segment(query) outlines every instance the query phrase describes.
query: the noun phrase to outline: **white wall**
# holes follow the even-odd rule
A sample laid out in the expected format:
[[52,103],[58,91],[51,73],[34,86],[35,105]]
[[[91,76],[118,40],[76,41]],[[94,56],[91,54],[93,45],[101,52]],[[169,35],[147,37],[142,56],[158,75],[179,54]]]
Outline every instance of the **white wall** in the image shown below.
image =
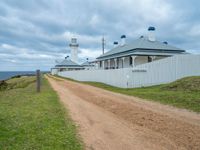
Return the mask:
[[54,75],[58,74],[58,69],[54,68],[51,69],[51,74]]
[[84,66],[84,70],[94,70],[98,68],[95,66]]
[[190,76],[195,76],[200,75],[200,55],[180,55],[171,57],[159,60],[149,63],[137,66],[138,67],[132,68],[113,69],[111,70],[91,70],[71,71],[59,72],[58,75],[70,78],[81,81],[91,81],[100,82],[119,87],[126,88],[140,87],[144,86],[157,85],[159,84],[171,82],[183,77]]

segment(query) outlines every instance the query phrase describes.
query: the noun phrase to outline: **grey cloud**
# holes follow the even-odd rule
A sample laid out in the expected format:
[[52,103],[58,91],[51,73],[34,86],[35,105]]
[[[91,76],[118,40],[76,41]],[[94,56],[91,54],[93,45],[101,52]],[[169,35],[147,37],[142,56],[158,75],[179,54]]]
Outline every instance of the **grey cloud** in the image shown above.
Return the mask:
[[[63,58],[70,53],[68,45],[70,41],[71,36],[76,36],[80,45],[80,61],[85,61],[86,56],[93,60],[101,51],[101,39],[103,34],[106,39],[106,49],[112,48],[112,43],[116,40],[120,41],[120,35],[125,34],[127,35],[127,41],[130,42],[138,37],[147,33],[147,28],[150,24],[156,27],[156,35],[159,40],[168,42],[176,46],[192,52],[199,53],[199,45],[200,35],[199,31],[200,25],[199,17],[200,13],[198,6],[200,2],[193,0],[189,1],[183,0],[174,1],[150,0],[143,0],[139,1],[135,0],[125,0],[121,1],[111,0],[84,0],[86,1],[78,0],[22,0],[18,1],[14,0],[1,0],[0,4],[0,70],[6,70],[6,64],[9,69],[20,70],[41,68],[46,70],[54,65],[54,60]],[[16,50],[13,51],[2,47],[3,44],[11,45]],[[19,50],[25,49],[24,53]],[[3,68],[1,64],[5,64]]]

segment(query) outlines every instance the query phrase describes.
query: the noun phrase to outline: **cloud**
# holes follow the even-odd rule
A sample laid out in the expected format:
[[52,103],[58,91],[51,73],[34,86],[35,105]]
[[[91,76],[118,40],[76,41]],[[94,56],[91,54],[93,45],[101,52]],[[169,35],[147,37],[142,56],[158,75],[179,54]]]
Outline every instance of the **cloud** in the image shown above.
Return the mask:
[[189,52],[200,53],[199,48],[200,32],[200,21],[197,19],[200,14],[198,6],[200,3],[194,0],[189,1],[183,0],[179,0],[175,1],[171,0],[166,1],[160,0],[125,0],[121,1],[117,0],[87,0],[83,1],[79,0],[28,0],[22,0],[18,1],[12,0],[1,0],[0,5],[0,70],[34,70],[38,68],[45,70],[49,70],[55,63],[56,59],[63,59],[65,56],[70,55],[70,48],[68,47],[71,37],[77,37],[80,47],[79,59],[82,63],[86,58],[95,59],[101,52],[101,39],[104,34],[106,41],[106,49],[108,50],[113,47],[112,42],[120,39],[120,35],[125,34],[127,35],[127,42],[131,42],[140,36],[147,34],[147,28],[150,24],[156,27],[156,37],[162,41],[168,41],[169,43],[181,48],[188,50]]
[[91,17],[91,21],[90,19],[89,23],[93,28],[97,26],[96,25],[100,24],[101,21],[99,16],[95,14]]
[[92,50],[86,49],[80,49],[80,54],[78,55],[82,58],[88,58],[93,59],[97,57],[102,54],[102,51],[96,50],[90,51]]
[[191,36],[196,37],[200,39],[200,24],[199,24],[192,26],[188,31],[189,36]]

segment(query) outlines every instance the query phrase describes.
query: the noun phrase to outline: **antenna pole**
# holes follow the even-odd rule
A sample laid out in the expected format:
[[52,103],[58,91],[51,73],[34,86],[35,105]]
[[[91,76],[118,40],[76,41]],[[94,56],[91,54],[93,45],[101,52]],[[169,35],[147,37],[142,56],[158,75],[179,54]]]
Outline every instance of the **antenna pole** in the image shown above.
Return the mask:
[[102,42],[102,51],[104,55],[105,44],[105,40],[103,35]]

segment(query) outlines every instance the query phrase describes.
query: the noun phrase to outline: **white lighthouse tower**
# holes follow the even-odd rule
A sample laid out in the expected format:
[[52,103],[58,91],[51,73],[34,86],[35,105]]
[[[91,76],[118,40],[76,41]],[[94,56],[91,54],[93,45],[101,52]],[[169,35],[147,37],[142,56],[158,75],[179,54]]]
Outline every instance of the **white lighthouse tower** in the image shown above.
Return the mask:
[[77,43],[77,39],[76,38],[72,38],[71,41],[71,43],[69,45],[71,49],[71,60],[76,63],[78,63],[78,50],[79,44]]

